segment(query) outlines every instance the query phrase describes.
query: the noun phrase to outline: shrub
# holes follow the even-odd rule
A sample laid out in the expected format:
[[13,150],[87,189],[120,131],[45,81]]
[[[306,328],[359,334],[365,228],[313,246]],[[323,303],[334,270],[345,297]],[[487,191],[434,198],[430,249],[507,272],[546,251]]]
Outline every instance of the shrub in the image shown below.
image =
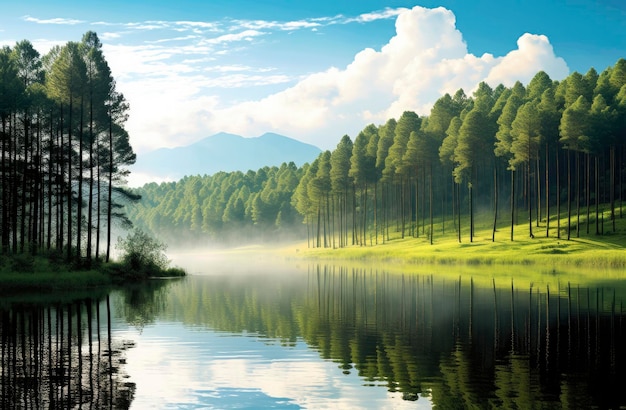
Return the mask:
[[35,259],[32,255],[28,254],[17,254],[12,259],[11,270],[15,272],[22,273],[30,273],[34,272]]
[[126,276],[133,277],[142,277],[156,275],[168,269],[169,261],[164,253],[167,248],[165,244],[153,238],[140,229],[134,228],[125,239],[120,237],[115,248],[121,252],[121,257],[120,261],[123,267],[126,272]]

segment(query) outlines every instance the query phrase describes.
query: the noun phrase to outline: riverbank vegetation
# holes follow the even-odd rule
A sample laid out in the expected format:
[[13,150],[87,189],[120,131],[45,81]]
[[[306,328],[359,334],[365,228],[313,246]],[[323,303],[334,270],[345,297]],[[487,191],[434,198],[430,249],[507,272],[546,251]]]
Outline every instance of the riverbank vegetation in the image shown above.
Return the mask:
[[140,199],[124,187],[129,165],[134,164],[135,156],[124,126],[129,108],[122,94],[116,90],[115,81],[102,51],[102,46],[95,32],[87,32],[79,43],[71,41],[62,46],[55,46],[44,56],[39,55],[28,40],[19,41],[13,48],[6,46],[0,50],[0,102],[1,136],[0,243],[2,254],[37,254],[42,251],[63,250],[66,260],[89,264],[95,259],[110,260],[114,225],[124,226],[129,223],[120,209],[122,204]]
[[[458,242],[454,232],[440,237],[433,243],[426,237],[419,238],[407,237],[403,239],[400,232],[396,232],[389,240],[376,246],[352,246],[341,248],[306,248],[306,244],[296,249],[284,249],[285,254],[300,259],[307,259],[315,261],[361,263],[367,266],[387,266],[392,265],[403,270],[413,269],[417,266],[440,265],[468,268],[490,265],[513,268],[518,267],[526,267],[543,272],[583,269],[620,270],[626,269],[626,220],[618,218],[616,222],[616,232],[608,232],[603,235],[591,235],[558,240],[553,236],[537,236],[533,238],[520,234],[514,241],[506,240],[492,240],[492,232],[489,228],[475,231],[474,241]],[[510,233],[506,230],[496,232],[496,238],[505,237]],[[514,225],[514,230],[527,229],[526,223]],[[564,214],[561,223],[566,224],[566,218]],[[544,221],[539,227],[546,226]]]
[[[121,261],[113,263],[111,257],[114,234],[131,226],[122,206],[136,201],[140,198],[126,187],[126,177],[136,158],[124,127],[129,107],[122,94],[116,90],[115,82],[102,50],[102,45],[95,32],[87,32],[80,42],[71,41],[62,46],[55,46],[42,57],[28,40],[17,42],[14,47],[3,46],[0,50],[0,279],[3,291],[19,288],[44,289],[56,287],[90,287],[126,279],[135,280],[142,277],[181,274],[180,270],[170,270],[161,260],[151,261],[159,255],[153,252],[148,259],[133,262],[123,259],[138,254],[128,246]],[[142,237],[138,244],[153,246],[158,243]]]
[[80,290],[98,288],[143,281],[149,279],[182,277],[186,275],[186,271],[178,267],[172,267],[165,253],[167,246],[138,229],[134,229],[124,238],[119,237],[116,247],[119,255],[117,260],[106,263],[102,261],[94,261],[89,268],[79,265],[74,262],[67,263],[63,252],[54,251],[48,252],[44,251],[36,255],[28,254],[21,254],[0,256],[0,292],[5,295],[15,291],[40,291]]
[[[585,75],[575,72],[560,82],[551,80],[545,72],[538,72],[527,86],[518,82],[510,87],[480,84],[470,97],[461,89],[436,101],[429,115],[421,117],[410,110],[382,125],[369,124],[354,139],[344,136],[333,151],[327,150],[311,163],[298,168],[291,164],[254,171],[187,177],[177,182],[147,185],[134,192],[144,197],[141,203],[128,211],[131,221],[157,235],[188,239],[192,243],[234,237],[239,241],[256,240],[251,232],[265,232],[264,243],[272,243],[281,232],[295,232],[307,238],[306,248],[321,254],[352,255],[354,259],[400,247],[396,240],[407,240],[407,250],[395,249],[389,259],[416,260],[465,260],[470,263],[502,260],[524,262],[528,253],[572,264],[586,250],[593,253],[587,260],[601,254],[604,248],[624,249],[624,226],[623,222],[626,168],[626,60],[622,59],[599,74],[592,67]],[[602,257],[606,264],[621,266],[620,256],[612,262]],[[447,242],[451,255],[439,257]],[[488,247],[485,242],[499,243]]]

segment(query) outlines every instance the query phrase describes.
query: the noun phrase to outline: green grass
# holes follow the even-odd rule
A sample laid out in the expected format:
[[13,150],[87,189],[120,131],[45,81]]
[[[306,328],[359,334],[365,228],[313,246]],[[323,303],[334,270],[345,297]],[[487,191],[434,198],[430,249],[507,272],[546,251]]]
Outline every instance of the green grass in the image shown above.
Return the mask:
[[86,271],[69,271],[27,272],[8,272],[4,271],[0,272],[0,294],[6,294],[14,292],[35,291],[39,292],[75,290],[111,286],[112,282],[111,278],[107,275],[97,270],[88,270]]
[[[414,267],[420,265],[448,265],[469,267],[474,266],[526,266],[545,271],[571,270],[580,268],[610,270],[624,270],[626,266],[626,218],[620,219],[617,209],[616,229],[613,233],[608,213],[605,215],[604,234],[595,235],[595,221],[590,221],[590,233],[586,234],[586,227],[583,215],[581,215],[580,237],[576,237],[575,225],[572,229],[570,240],[567,240],[567,219],[563,216],[560,221],[561,239],[557,238],[557,220],[550,218],[550,237],[546,237],[546,224],[544,219],[538,226],[533,222],[534,238],[530,238],[528,223],[514,225],[514,240],[510,241],[510,226],[501,220],[496,233],[496,240],[492,243],[492,232],[488,214],[478,215],[475,227],[475,236],[470,243],[468,228],[462,225],[468,223],[466,218],[462,218],[461,243],[459,243],[451,221],[446,222],[446,233],[442,234],[442,223],[434,225],[433,245],[425,235],[401,238],[400,232],[390,230],[390,238],[384,242],[380,233],[377,246],[373,238],[369,238],[366,246],[351,246],[339,249],[323,248],[307,248],[307,244],[299,246],[298,257],[320,261],[366,262],[370,267],[374,264]],[[522,220],[522,212],[518,220]],[[573,216],[572,223],[577,219]]]
[[36,256],[25,254],[6,256],[0,256],[0,294],[5,298],[12,294],[25,292],[41,294],[48,292],[71,292],[97,289],[107,289],[115,285],[123,284],[127,282],[135,282],[153,277],[162,278],[178,277],[185,276],[186,272],[182,269],[177,267],[170,267],[161,270],[153,269],[148,272],[141,272],[141,276],[131,271],[125,264],[117,262],[104,263],[95,261],[91,269],[65,263],[63,258],[60,254],[52,252]]

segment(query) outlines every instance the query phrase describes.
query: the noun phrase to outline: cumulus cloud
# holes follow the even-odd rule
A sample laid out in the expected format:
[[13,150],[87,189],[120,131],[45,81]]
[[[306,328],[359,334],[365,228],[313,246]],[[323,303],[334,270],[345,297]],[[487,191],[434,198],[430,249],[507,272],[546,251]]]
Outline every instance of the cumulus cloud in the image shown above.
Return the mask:
[[568,75],[569,70],[565,61],[561,58],[555,58],[554,50],[547,37],[543,35],[534,35],[526,33],[517,40],[518,49],[510,52],[500,60],[498,64],[492,68],[485,81],[491,84],[501,83],[507,86],[512,86],[516,79],[524,83],[529,82],[538,70],[537,67],[546,67],[550,69],[545,71],[557,78],[562,78]]
[[342,69],[333,68],[307,76],[294,86],[259,100],[245,102],[231,107],[210,111],[207,126],[214,131],[225,131],[255,136],[267,130],[282,132],[325,148],[332,148],[346,132],[353,137],[369,122],[382,123],[392,117],[397,118],[404,110],[412,110],[426,116],[434,102],[445,93],[453,93],[460,88],[471,94],[479,82],[484,81],[493,86],[501,83],[508,86],[519,80],[527,83],[539,70],[544,70],[554,79],[564,78],[569,72],[564,60],[556,56],[548,38],[542,35],[523,34],[518,41],[516,49],[501,57],[485,54],[478,57],[469,53],[461,32],[456,27],[456,19],[451,11],[443,8],[429,9],[418,6],[399,13],[396,22],[396,35],[380,50],[366,49],[358,53],[350,64]]
[[[334,148],[344,133],[353,137],[369,123],[381,124],[409,109],[426,116],[435,101],[445,93],[454,93],[461,87],[469,95],[482,80],[495,87],[501,83],[508,86],[519,80],[526,84],[538,71],[543,70],[554,79],[566,78],[569,70],[564,60],[556,56],[547,36],[526,33],[517,40],[517,48],[500,57],[488,53],[478,56],[470,53],[452,11],[442,8],[429,9],[417,6],[411,9],[390,9],[366,14],[350,20],[361,24],[380,19],[396,17],[395,33],[381,49],[366,48],[355,54],[350,63],[343,67],[333,67],[297,78],[268,67],[255,67],[232,60],[227,62],[213,61],[225,55],[236,56],[235,50],[244,53],[256,38],[275,42],[272,33],[290,28],[312,28],[301,22],[284,23],[232,21],[236,24],[227,33],[221,32],[216,36],[200,37],[175,46],[167,42],[138,45],[105,45],[105,53],[121,90],[130,102],[131,110],[127,125],[134,148],[140,152],[164,146],[184,145],[217,132],[231,132],[246,136],[257,136],[269,131],[278,132],[327,149]],[[342,16],[306,20],[318,24],[348,24],[350,19]],[[160,22],[145,22],[140,26],[173,25],[180,27],[185,25]],[[216,25],[185,22],[187,26],[204,26],[212,30]],[[237,90],[251,90],[229,99],[228,94]],[[259,87],[274,90],[262,97]]]

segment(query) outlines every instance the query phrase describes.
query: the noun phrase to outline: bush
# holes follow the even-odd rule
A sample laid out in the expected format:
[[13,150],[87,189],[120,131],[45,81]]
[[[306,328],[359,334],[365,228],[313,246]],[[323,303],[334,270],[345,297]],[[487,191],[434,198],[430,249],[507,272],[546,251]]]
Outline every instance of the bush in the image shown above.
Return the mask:
[[136,277],[159,276],[168,269],[169,261],[164,253],[167,248],[165,244],[153,238],[140,229],[134,228],[125,239],[119,237],[116,247],[121,253],[121,257],[120,261],[122,265],[127,277]]
[[12,259],[11,270],[15,272],[22,273],[30,273],[34,272],[35,260],[33,256],[29,254],[17,254]]

